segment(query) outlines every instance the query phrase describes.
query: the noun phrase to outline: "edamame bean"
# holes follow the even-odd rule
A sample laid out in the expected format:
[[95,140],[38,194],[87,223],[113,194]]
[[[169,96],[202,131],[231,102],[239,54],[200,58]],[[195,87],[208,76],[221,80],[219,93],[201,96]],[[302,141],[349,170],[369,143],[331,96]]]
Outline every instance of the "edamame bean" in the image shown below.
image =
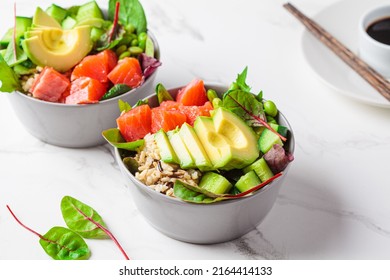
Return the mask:
[[127,51],[127,46],[125,45],[121,45],[116,49],[116,53],[118,57],[119,56],[126,51]]
[[147,33],[145,32],[141,32],[138,36],[138,40],[141,41],[145,41],[147,37]]
[[131,54],[130,51],[126,51],[124,52],[119,56],[119,60],[125,58],[126,57],[130,57]]
[[134,33],[135,31],[135,26],[130,23],[129,24],[125,26],[125,30],[129,33]]
[[273,117],[277,116],[278,110],[274,102],[269,100],[268,100],[263,103],[265,113],[270,116]]
[[143,49],[139,48],[141,47],[136,46],[132,46],[129,49],[129,53],[130,51],[131,55],[138,55],[142,53],[143,53]]
[[218,96],[215,90],[211,89],[209,89],[208,88],[207,93],[208,100],[212,102],[214,99],[214,98],[218,98]]
[[131,42],[131,46],[138,46],[139,42],[137,38],[135,40],[134,38]]

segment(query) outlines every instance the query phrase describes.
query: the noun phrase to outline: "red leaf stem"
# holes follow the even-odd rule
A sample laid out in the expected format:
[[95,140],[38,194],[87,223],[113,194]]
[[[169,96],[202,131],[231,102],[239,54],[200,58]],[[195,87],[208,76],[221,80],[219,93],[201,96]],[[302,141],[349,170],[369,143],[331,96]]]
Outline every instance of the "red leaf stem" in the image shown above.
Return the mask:
[[16,44],[16,2],[14,2],[14,19],[13,36],[13,42],[12,40],[13,46],[13,52],[15,61],[17,61],[17,57]]
[[227,195],[223,197],[231,198],[235,198],[242,197],[259,189],[267,185],[282,175],[282,172],[280,172],[278,173],[272,177],[258,185],[244,192],[234,195]]
[[106,228],[99,223],[95,221],[91,218],[87,216],[84,212],[79,209],[80,208],[75,207],[75,209],[89,221],[96,225],[99,228],[104,231],[117,246],[126,259],[126,260],[130,260],[130,259],[120,244],[112,233]]
[[244,107],[244,106],[233,97],[229,94],[228,96],[239,106],[249,115],[255,119],[268,129],[277,135],[278,135],[281,140],[284,142],[288,140],[283,136],[281,135],[270,126],[267,122],[263,120],[259,117],[255,115]]
[[45,238],[40,234],[23,224],[16,216],[7,204],[6,206],[7,208],[15,220],[23,227],[29,231],[36,235],[41,239],[45,240],[45,241],[49,242],[51,241]]
[[117,28],[119,19],[119,13],[120,3],[118,2],[116,2],[115,13],[114,17],[113,24],[112,28],[109,34],[109,42],[111,42],[113,38]]

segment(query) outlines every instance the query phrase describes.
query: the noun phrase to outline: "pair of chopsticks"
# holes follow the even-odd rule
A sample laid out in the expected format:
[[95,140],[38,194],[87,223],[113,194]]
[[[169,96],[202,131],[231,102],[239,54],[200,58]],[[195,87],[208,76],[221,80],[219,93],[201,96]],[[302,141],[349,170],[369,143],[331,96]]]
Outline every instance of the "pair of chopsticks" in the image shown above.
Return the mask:
[[384,97],[390,102],[390,83],[386,79],[367,64],[345,46],[339,41],[335,38],[317,23],[306,16],[291,4],[287,3],[282,6],[285,8],[292,14],[302,23],[304,24],[309,31],[323,43],[328,47],[339,57],[346,63],[373,87]]

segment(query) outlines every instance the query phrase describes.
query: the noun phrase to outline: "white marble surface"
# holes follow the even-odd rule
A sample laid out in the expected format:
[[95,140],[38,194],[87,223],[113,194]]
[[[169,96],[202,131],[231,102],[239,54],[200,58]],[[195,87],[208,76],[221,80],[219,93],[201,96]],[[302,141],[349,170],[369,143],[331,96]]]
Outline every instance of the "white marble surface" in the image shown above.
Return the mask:
[[[390,130],[389,125],[390,111],[358,103],[341,96],[321,83],[305,62],[301,48],[303,26],[282,7],[283,0],[211,0],[186,1],[172,0],[157,1],[142,0],[150,26],[160,43],[163,65],[157,79],[168,87],[185,84],[195,76],[212,81],[230,83],[245,66],[249,66],[248,83],[256,90],[262,89],[266,97],[275,101],[293,125],[297,143],[295,159],[275,205],[268,217],[256,230],[232,242],[206,246],[187,244],[170,239],[149,226],[137,210],[127,189],[108,145],[87,149],[65,149],[43,143],[29,135],[13,113],[5,93],[0,94],[0,259],[49,259],[38,243],[38,238],[20,227],[4,207],[8,203],[23,222],[42,234],[55,225],[64,225],[59,208],[61,197],[71,195],[93,206],[102,216],[131,258],[140,260],[155,259],[390,259],[390,253]],[[94,260],[121,260],[122,256],[110,240],[88,240]],[[311,17],[336,1],[308,0],[294,0],[294,4]],[[12,24],[12,0],[2,0],[0,4],[0,35]],[[16,0],[19,15],[31,15],[35,8],[34,1]],[[57,4],[68,5],[79,2],[74,0],[61,1]],[[51,1],[38,1],[42,7],[47,7]],[[107,1],[97,1],[104,6]]]

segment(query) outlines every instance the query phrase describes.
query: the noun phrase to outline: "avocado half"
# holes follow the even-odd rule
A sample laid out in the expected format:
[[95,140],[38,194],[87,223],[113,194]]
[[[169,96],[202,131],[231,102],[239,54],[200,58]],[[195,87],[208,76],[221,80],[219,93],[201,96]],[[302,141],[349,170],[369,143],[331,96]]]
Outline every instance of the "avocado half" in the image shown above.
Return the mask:
[[93,44],[90,38],[91,26],[80,26],[70,30],[64,30],[56,28],[33,28],[26,37],[28,37],[22,42],[22,46],[25,52],[31,61],[40,66],[50,66],[60,72],[65,72],[73,67],[78,63],[91,51]]

